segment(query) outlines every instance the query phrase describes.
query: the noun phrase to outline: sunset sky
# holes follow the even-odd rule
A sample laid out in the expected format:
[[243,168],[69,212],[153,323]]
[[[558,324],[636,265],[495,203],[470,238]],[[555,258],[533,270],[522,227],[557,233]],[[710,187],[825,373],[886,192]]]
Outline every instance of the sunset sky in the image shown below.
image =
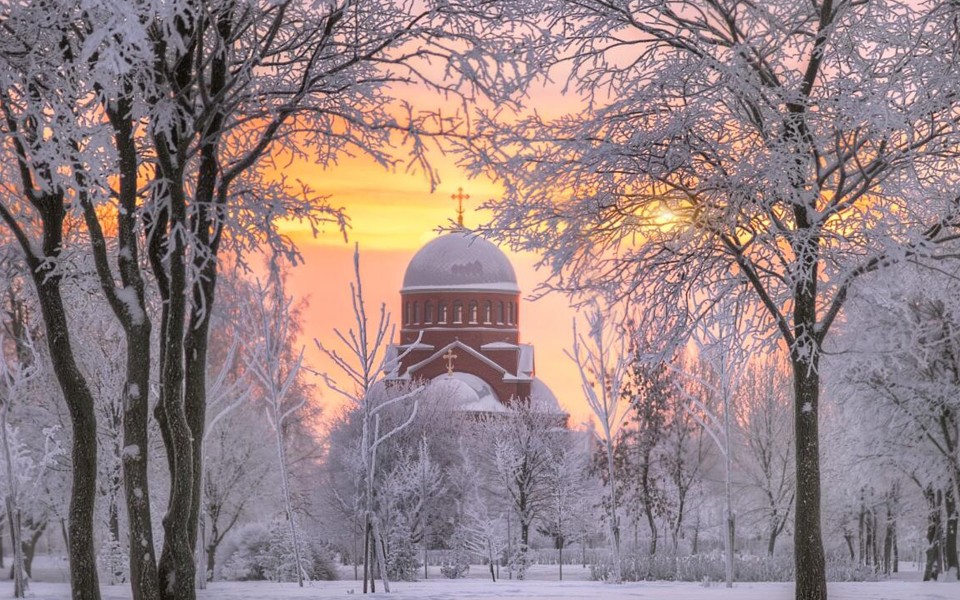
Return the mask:
[[[375,316],[381,303],[385,303],[395,322],[399,316],[399,291],[407,263],[421,246],[438,235],[438,228],[450,225],[455,216],[456,202],[450,198],[461,185],[471,197],[465,204],[465,225],[480,223],[482,217],[474,208],[499,192],[490,181],[467,179],[447,157],[439,157],[438,165],[443,183],[431,194],[429,183],[423,175],[391,172],[362,158],[349,159],[327,170],[299,165],[291,168],[288,174],[331,196],[331,205],[345,207],[350,219],[349,241],[345,242],[339,232],[331,227],[315,239],[305,233],[294,236],[306,262],[291,272],[288,291],[298,299],[304,298],[309,302],[304,327],[308,361],[313,368],[338,375],[313,344],[314,337],[328,344],[336,344],[333,328],[345,330],[353,325],[348,285],[352,278],[352,255],[354,243],[360,243],[361,265],[368,313]],[[574,314],[565,297],[553,295],[534,301],[525,299],[521,309],[521,341],[536,345],[536,374],[549,385],[571,417],[570,426],[577,426],[588,418],[589,410],[581,399],[579,377],[573,364],[562,352],[571,345],[571,325]],[[534,269],[537,257],[531,254],[518,254],[505,250],[513,263],[525,298],[546,275]],[[341,403],[334,394],[324,389],[318,378],[317,383],[330,416]]]

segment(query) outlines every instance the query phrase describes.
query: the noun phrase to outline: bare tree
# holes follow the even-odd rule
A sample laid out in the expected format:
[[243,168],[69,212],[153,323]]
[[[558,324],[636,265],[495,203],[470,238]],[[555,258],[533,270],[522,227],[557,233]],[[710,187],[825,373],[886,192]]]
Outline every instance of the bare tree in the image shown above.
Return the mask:
[[[411,425],[416,417],[419,407],[419,396],[424,386],[390,383],[384,378],[395,374],[408,349],[395,356],[386,355],[386,343],[394,336],[385,304],[381,304],[376,328],[371,328],[367,316],[362,287],[359,246],[355,246],[354,255],[354,280],[350,285],[356,329],[350,328],[345,334],[337,328],[333,331],[346,348],[346,355],[316,341],[318,348],[330,358],[346,378],[343,385],[327,374],[322,374],[328,387],[360,408],[361,414],[361,437],[359,441],[359,450],[363,481],[364,527],[364,594],[368,591],[368,580],[372,591],[375,585],[372,563],[377,562],[385,591],[390,592],[383,551],[384,541],[379,518],[375,510],[375,488],[378,469],[378,448]],[[412,405],[406,418],[381,428],[381,420],[392,410],[405,405],[412,400]]]
[[629,335],[617,321],[615,314],[607,315],[608,309],[602,309],[597,303],[587,314],[588,332],[585,337],[577,332],[576,320],[573,327],[574,340],[572,351],[566,353],[577,365],[581,381],[581,387],[588,405],[599,422],[601,428],[593,430],[604,449],[606,460],[606,480],[610,489],[609,516],[609,538],[613,551],[613,581],[621,584],[620,528],[617,492],[618,481],[614,456],[614,445],[632,404],[625,394],[626,376],[630,358],[627,352],[627,339]]
[[789,377],[781,356],[776,355],[770,360],[754,360],[748,365],[737,394],[736,410],[737,416],[736,423],[745,448],[739,459],[749,487],[755,489],[762,498],[763,510],[767,524],[767,556],[773,556],[777,539],[787,525],[796,495],[792,448],[793,434],[790,419],[790,408],[789,388],[786,383]]
[[[694,385],[692,391],[682,384],[677,388],[689,403],[685,408],[701,425],[715,443],[724,460],[724,517],[723,538],[725,542],[725,574],[727,587],[733,587],[735,540],[735,513],[733,507],[733,471],[735,444],[733,436],[735,421],[735,394],[739,385],[745,358],[737,331],[737,319],[732,319],[733,328],[722,327],[717,331],[706,328],[701,331],[697,349],[699,353],[698,372],[675,370],[681,377]],[[709,402],[703,395],[712,396],[719,402]]]
[[760,3],[705,0],[616,2],[590,1],[509,3],[511,21],[537,17],[543,35],[524,46],[530,64],[565,78],[565,89],[584,98],[583,111],[549,120],[532,110],[517,117],[502,110],[481,111],[462,159],[476,171],[487,171],[504,180],[505,196],[486,204],[495,217],[482,231],[505,239],[516,248],[543,252],[553,274],[552,287],[574,294],[598,290],[619,299],[657,299],[641,317],[667,341],[682,345],[722,298],[739,298],[759,337],[780,340],[789,350],[793,375],[797,494],[794,545],[797,599],[819,600],[827,596],[820,514],[821,499],[819,415],[822,347],[845,303],[851,284],[861,276],[911,256],[938,254],[939,244],[956,239],[958,212],[955,177],[960,136],[956,118],[958,91],[956,30],[938,26],[956,17],[956,5],[907,4],[891,0],[798,2],[777,0]]

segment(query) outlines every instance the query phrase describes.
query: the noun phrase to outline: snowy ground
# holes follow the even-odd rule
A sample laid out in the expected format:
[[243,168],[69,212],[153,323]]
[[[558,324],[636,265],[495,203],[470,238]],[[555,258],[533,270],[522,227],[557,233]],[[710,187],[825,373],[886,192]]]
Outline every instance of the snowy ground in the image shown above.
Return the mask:
[[[651,582],[625,584],[618,586],[588,581],[588,571],[578,567],[565,567],[565,582],[556,582],[556,566],[533,566],[530,580],[521,582],[505,580],[493,583],[483,577],[485,571],[478,566],[471,569],[470,578],[460,580],[432,579],[411,583],[393,583],[390,598],[396,600],[469,600],[491,598],[541,598],[563,600],[614,600],[627,599],[674,600],[792,600],[794,588],[792,583],[739,583],[727,590],[722,583],[714,583],[708,587],[694,583]],[[198,594],[201,600],[265,600],[354,598],[362,592],[361,584],[351,578],[335,582],[319,582],[300,589],[296,584],[257,582],[216,582]],[[960,583],[921,583],[910,573],[904,575],[911,579],[869,583],[829,583],[830,600],[960,600]],[[69,585],[62,583],[32,582],[30,596],[38,600],[69,600]],[[128,586],[104,586],[102,600],[130,600]],[[0,584],[0,599],[12,597],[12,583],[3,580]],[[378,584],[378,595],[383,595]],[[353,576],[351,571],[343,576]]]
[[[586,581],[559,582],[555,581],[493,582],[478,580],[437,580],[409,583],[395,583],[389,598],[396,600],[468,600],[490,598],[544,598],[562,600],[595,600],[601,596],[606,600],[633,599],[668,600],[788,600],[793,598],[793,585],[778,583],[738,583],[732,590],[716,584],[709,587],[690,583],[651,582],[625,584],[618,586]],[[301,589],[295,585],[258,582],[217,582],[198,594],[204,600],[263,600],[355,598],[361,591],[355,581],[320,582]],[[957,600],[960,596],[960,583],[931,583],[889,581],[873,583],[829,583],[830,600]],[[30,596],[39,600],[69,600],[69,587],[64,584],[32,583]],[[126,586],[110,586],[103,589],[103,600],[128,600],[131,596]],[[12,586],[7,580],[0,584],[0,598],[12,598]]]

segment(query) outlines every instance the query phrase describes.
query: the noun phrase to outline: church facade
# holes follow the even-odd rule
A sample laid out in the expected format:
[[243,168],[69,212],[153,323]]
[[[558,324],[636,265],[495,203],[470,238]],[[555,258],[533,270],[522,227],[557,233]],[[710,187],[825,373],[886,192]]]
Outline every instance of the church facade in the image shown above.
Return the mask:
[[459,410],[478,412],[506,412],[513,401],[528,399],[549,412],[563,413],[553,393],[535,374],[534,345],[522,343],[520,334],[521,312],[520,290],[514,269],[506,255],[489,241],[461,231],[440,235],[422,247],[408,263],[401,290],[401,325],[399,338],[389,351],[396,362],[391,378],[431,380],[431,385],[442,385]]

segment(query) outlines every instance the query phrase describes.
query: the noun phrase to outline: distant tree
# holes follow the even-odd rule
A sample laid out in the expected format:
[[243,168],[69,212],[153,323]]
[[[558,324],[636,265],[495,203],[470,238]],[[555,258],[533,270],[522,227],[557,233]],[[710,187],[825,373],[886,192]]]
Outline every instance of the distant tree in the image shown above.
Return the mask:
[[770,360],[751,360],[738,388],[736,403],[737,425],[744,449],[738,459],[746,479],[745,485],[760,495],[766,522],[768,556],[773,556],[777,538],[784,530],[793,507],[796,494],[792,446],[793,436],[790,418],[789,375],[780,356],[776,355]]
[[[558,555],[559,580],[563,581],[564,548],[577,541],[582,529],[582,521],[588,516],[583,513],[583,501],[588,489],[586,483],[589,464],[589,454],[574,434],[565,435],[557,433],[558,439],[552,445],[551,459],[547,469],[545,484],[547,500],[538,530],[553,539]],[[619,574],[619,568],[615,566],[615,573]],[[619,561],[619,551],[614,558]]]
[[290,530],[295,574],[301,588],[307,572],[302,560],[301,534],[293,504],[285,435],[290,424],[307,403],[307,397],[300,393],[304,351],[302,347],[298,350],[294,347],[297,332],[292,298],[286,295],[284,279],[278,257],[274,256],[269,264],[268,285],[258,284],[254,300],[248,308],[251,321],[257,324],[257,340],[247,348],[244,360],[250,376],[257,382],[268,421],[273,429],[286,521]]
[[[960,485],[960,362],[960,308],[952,281],[956,272],[920,265],[898,267],[896,279],[865,280],[852,299],[853,310],[847,325],[851,330],[844,344],[848,355],[842,377],[852,411],[861,413],[854,426],[865,436],[873,431],[877,441],[860,449],[895,465],[919,486],[927,503],[929,551],[925,579],[935,579],[941,543],[945,568],[958,578],[958,536]],[[862,415],[868,412],[878,417],[872,419]],[[940,520],[941,510],[945,516],[945,523]],[[878,495],[884,496],[883,488],[877,490]]]
[[617,320],[616,313],[595,303],[587,313],[587,335],[578,333],[576,319],[573,326],[573,347],[567,354],[577,365],[580,376],[581,388],[588,405],[599,422],[599,429],[592,429],[597,439],[603,445],[605,475],[604,479],[609,487],[609,540],[613,550],[613,583],[621,583],[621,530],[619,518],[618,480],[615,457],[615,444],[624,422],[632,407],[632,398],[625,394],[628,367],[630,358],[627,352],[629,334]]
[[[358,408],[359,438],[356,448],[359,455],[360,480],[363,486],[361,492],[364,521],[364,579],[363,592],[374,591],[373,563],[378,564],[385,591],[389,593],[389,582],[383,549],[386,542],[376,509],[376,491],[378,480],[380,447],[409,427],[415,421],[420,405],[420,395],[424,388],[417,383],[389,382],[385,377],[395,373],[405,352],[393,357],[386,354],[386,345],[394,334],[385,304],[381,304],[376,327],[370,327],[365,305],[360,267],[360,254],[358,245],[354,253],[354,280],[349,287],[356,326],[345,333],[338,329],[333,330],[346,349],[339,351],[316,341],[318,348],[330,358],[340,371],[345,381],[339,382],[327,374],[322,374],[328,387]],[[404,410],[404,416],[392,421],[387,418],[396,410]]]
[[531,529],[535,522],[544,516],[550,503],[549,481],[553,453],[559,435],[557,414],[542,412],[533,402],[517,401],[511,404],[510,413],[493,415],[478,425],[475,432],[481,441],[477,442],[482,459],[491,470],[493,477],[519,523],[519,545],[512,559],[517,569],[518,579],[525,578],[529,560],[528,555]]
[[663,487],[664,475],[660,466],[659,447],[667,432],[667,419],[671,396],[676,393],[674,389],[674,375],[665,364],[649,364],[640,358],[635,345],[631,353],[631,360],[623,392],[632,409],[627,426],[622,431],[616,449],[615,457],[619,464],[618,469],[624,474],[623,485],[634,512],[634,519],[638,526],[641,518],[646,518],[650,534],[649,555],[657,554],[659,533],[658,519],[667,513],[667,501]]

